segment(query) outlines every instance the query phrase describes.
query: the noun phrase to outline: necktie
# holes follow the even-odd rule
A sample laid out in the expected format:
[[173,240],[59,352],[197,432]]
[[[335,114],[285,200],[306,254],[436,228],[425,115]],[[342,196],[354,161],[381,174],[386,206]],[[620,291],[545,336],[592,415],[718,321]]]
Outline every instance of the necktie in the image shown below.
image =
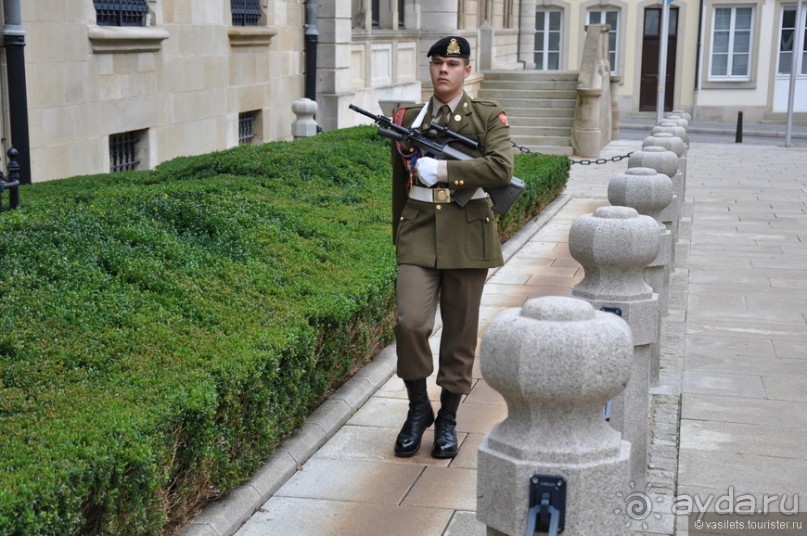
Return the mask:
[[450,107],[445,104],[440,107],[439,112],[439,116],[437,122],[440,125],[445,126],[448,122],[449,117],[450,113]]

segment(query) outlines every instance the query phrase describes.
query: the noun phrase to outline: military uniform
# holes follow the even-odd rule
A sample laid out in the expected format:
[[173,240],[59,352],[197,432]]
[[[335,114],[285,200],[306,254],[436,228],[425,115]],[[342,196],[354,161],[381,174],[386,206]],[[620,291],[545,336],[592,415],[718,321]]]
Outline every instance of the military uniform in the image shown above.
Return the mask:
[[[470,74],[468,41],[459,36],[448,36],[434,44],[426,56],[432,57],[429,67],[436,94],[426,105],[395,111],[396,123],[427,129],[435,115],[433,106],[453,107],[444,126],[478,143],[476,150],[453,140],[449,146],[468,155],[469,159],[436,161],[433,155],[419,155],[418,151],[396,142],[392,144],[393,187],[392,200],[392,226],[398,261],[396,343],[398,376],[404,380],[409,400],[409,413],[395,443],[395,455],[402,457],[413,456],[419,449],[424,431],[434,422],[435,427],[432,457],[453,458],[460,448],[456,436],[456,416],[462,395],[470,393],[473,366],[478,334],[478,318],[482,292],[488,270],[503,263],[496,223],[484,189],[508,185],[512,176],[512,148],[507,120],[502,109],[494,102],[471,99],[462,89],[462,78]],[[434,369],[430,339],[439,302],[443,324],[439,354],[437,384],[442,387],[440,412],[435,417],[427,392],[426,379]],[[458,190],[473,191],[474,197],[462,207],[450,199]],[[438,95],[451,101],[436,101]]]
[[[431,203],[409,199],[407,188],[409,174],[395,144],[393,144],[393,234],[397,248],[398,264],[413,264],[441,269],[470,268],[487,268],[499,266],[503,263],[495,221],[487,199],[472,200],[463,208],[454,203]],[[478,142],[479,148],[475,150],[453,141],[451,146],[473,157],[473,160],[448,160],[448,187],[452,190],[472,188],[499,187],[509,184],[512,174],[512,147],[504,111],[494,102],[472,99],[465,93],[447,125],[449,129]],[[414,107],[406,110],[403,121],[404,126],[410,126],[422,107]],[[429,109],[422,127],[427,128],[433,115]]]
[[[472,369],[477,340],[479,302],[488,268],[500,266],[503,262],[496,222],[488,198],[472,199],[464,208],[450,201],[436,203],[409,198],[410,174],[400,150],[407,156],[407,147],[400,148],[393,142],[393,229],[399,267],[399,322],[396,330],[398,346],[398,373],[404,380],[429,376],[433,370],[431,350],[428,344],[436,303],[431,301],[432,291],[423,287],[429,283],[420,280],[410,281],[405,266],[410,265],[442,271],[458,271],[453,275],[462,278],[446,289],[448,274],[441,273],[442,288],[434,292],[434,299],[439,294],[444,326],[437,383],[455,394],[470,392]],[[475,150],[455,141],[450,145],[474,158],[472,160],[447,160],[448,181],[445,185],[452,191],[508,185],[512,175],[512,149],[507,121],[500,106],[493,102],[473,99],[464,93],[446,127],[479,143]],[[402,124],[409,127],[421,110],[420,106],[405,110]],[[433,115],[430,100],[422,127],[427,129]],[[453,311],[453,316],[446,319],[446,313]],[[411,181],[417,188],[417,176]],[[407,327],[408,320],[417,327]]]

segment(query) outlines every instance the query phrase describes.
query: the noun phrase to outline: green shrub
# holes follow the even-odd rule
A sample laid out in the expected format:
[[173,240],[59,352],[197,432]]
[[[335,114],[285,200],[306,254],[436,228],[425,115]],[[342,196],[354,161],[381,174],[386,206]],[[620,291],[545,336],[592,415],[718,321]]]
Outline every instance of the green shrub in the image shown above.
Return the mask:
[[[389,147],[370,126],[332,132],[302,141],[249,146],[167,162],[153,171],[80,177],[24,187],[21,209],[0,214],[0,272],[4,280],[0,293],[0,535],[111,534],[159,534],[179,525],[195,508],[241,484],[326,395],[391,340],[396,270],[390,236]],[[564,157],[517,156],[517,171],[530,187],[503,224],[503,231],[517,228],[563,189],[568,168]]]

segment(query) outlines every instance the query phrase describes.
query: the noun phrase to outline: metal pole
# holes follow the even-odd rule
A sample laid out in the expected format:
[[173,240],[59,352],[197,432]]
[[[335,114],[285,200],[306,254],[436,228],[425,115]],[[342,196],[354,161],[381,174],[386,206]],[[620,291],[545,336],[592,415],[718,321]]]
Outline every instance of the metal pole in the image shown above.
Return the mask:
[[306,10],[305,39],[305,97],[316,102],[317,51],[318,37],[317,19],[318,15],[318,9],[317,0],[306,0]]
[[24,55],[25,39],[25,31],[21,22],[20,0],[4,0],[5,25],[3,29],[3,45],[6,50],[6,54],[11,142],[19,152],[18,160],[20,165],[20,184],[31,184],[31,174],[27,96]]
[[669,5],[671,0],[663,0],[662,19],[662,26],[660,38],[660,47],[658,73],[657,115],[657,123],[663,121],[665,94],[667,55],[669,26]]
[[788,104],[786,130],[785,143],[785,147],[790,147],[791,143],[792,128],[796,78],[797,76],[798,58],[801,54],[803,46],[803,35],[805,27],[803,21],[802,0],[798,0],[796,14],[795,30],[789,87]]

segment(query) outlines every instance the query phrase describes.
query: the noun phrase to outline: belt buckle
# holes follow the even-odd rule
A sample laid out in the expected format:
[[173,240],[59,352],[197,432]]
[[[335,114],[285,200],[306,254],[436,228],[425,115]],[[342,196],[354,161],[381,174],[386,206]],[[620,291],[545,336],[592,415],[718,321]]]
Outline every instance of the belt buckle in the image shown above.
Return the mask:
[[432,193],[433,203],[447,203],[451,201],[451,190],[448,188],[433,188]]

